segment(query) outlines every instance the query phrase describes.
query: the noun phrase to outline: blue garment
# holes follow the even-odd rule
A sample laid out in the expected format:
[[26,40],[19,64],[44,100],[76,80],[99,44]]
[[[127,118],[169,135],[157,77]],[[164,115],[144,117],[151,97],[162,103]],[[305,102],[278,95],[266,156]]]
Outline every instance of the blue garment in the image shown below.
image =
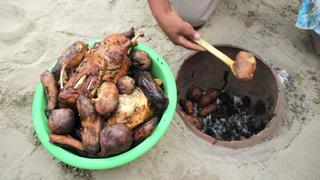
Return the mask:
[[296,24],[297,27],[303,29],[307,29],[315,31],[319,36],[320,34],[320,0],[302,0],[302,3],[300,7],[297,19]]

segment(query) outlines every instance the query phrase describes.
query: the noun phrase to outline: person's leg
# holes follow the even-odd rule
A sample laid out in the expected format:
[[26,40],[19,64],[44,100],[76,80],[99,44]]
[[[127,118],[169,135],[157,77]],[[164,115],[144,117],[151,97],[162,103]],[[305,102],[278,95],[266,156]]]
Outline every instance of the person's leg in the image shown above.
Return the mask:
[[190,23],[192,26],[197,27],[202,25],[206,23],[209,17],[215,10],[220,0],[172,0],[171,3],[173,8],[178,14],[182,19]]

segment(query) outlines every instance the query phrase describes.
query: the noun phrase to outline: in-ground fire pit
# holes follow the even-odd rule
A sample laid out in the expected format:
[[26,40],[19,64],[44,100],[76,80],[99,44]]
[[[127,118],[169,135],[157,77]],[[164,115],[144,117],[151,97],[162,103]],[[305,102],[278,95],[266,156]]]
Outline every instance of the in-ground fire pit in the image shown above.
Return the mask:
[[[181,103],[178,105],[177,112],[185,123],[196,135],[210,143],[232,148],[237,148],[249,146],[256,144],[272,134],[281,120],[282,116],[282,112],[281,105],[283,94],[282,86],[280,85],[274,70],[261,59],[260,57],[253,53],[257,62],[257,66],[255,76],[251,81],[241,82],[237,80],[222,62],[208,52],[197,52],[186,57],[184,62],[179,71],[177,79],[177,85],[180,100],[191,99],[187,97],[192,87],[198,87],[204,90],[203,95],[217,88],[219,95],[210,104],[212,105],[211,110],[214,109],[210,114],[201,115],[201,110],[207,106],[201,106],[201,101],[193,101],[192,111],[187,114],[186,109]],[[242,48],[230,45],[219,45],[214,46],[233,59],[240,50],[249,51]],[[197,116],[200,121],[201,126],[190,119],[190,115]],[[234,108],[231,113],[229,107],[236,108],[237,113],[233,114]],[[243,126],[244,122],[248,124]],[[223,132],[221,134],[216,132]],[[245,129],[240,128],[245,127]]]

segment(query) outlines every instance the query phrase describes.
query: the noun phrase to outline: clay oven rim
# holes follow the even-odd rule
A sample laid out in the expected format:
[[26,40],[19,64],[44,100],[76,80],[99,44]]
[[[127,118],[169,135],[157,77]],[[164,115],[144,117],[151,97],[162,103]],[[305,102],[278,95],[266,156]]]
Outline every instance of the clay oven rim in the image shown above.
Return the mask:
[[[268,123],[264,129],[257,134],[250,137],[251,138],[235,141],[221,141],[214,138],[202,132],[195,127],[188,121],[184,118],[185,114],[181,109],[180,104],[177,105],[176,111],[180,117],[184,122],[188,128],[200,138],[210,143],[230,148],[235,149],[251,146],[257,144],[265,139],[273,133],[276,129],[283,116],[282,108],[281,106],[283,97],[284,97],[283,87],[279,80],[276,72],[270,65],[266,63],[267,61],[263,58],[259,56],[255,53],[251,51],[236,45],[228,44],[215,44],[214,47],[220,47],[235,48],[246,51],[251,52],[255,56],[257,61],[260,61],[272,72],[273,78],[276,82],[275,84],[277,87],[277,92],[278,96],[275,103],[275,107],[271,119]],[[199,52],[192,52],[188,54],[183,58],[183,64],[189,59],[193,56]],[[176,82],[179,74],[180,74],[181,68],[179,68],[178,73],[176,77]]]

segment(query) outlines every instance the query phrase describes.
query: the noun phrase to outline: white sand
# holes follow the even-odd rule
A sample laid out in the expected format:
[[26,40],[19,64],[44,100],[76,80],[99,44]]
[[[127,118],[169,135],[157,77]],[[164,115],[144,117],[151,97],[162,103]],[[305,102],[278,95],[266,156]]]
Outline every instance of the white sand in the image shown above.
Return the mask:
[[[315,55],[308,33],[298,30],[294,27],[298,4],[298,0],[290,1],[262,0],[253,1],[225,0],[221,2],[216,13],[202,29],[205,38],[214,43],[229,43],[239,45],[251,50],[287,71],[290,76],[290,80],[297,88],[287,92],[287,118],[272,138],[254,147],[235,151],[211,145],[201,141],[191,133],[177,116],[165,136],[156,147],[137,160],[125,166],[107,171],[83,171],[66,167],[48,154],[35,138],[32,125],[31,108],[34,89],[39,80],[40,73],[53,64],[64,48],[76,40],[95,40],[113,32],[125,31],[133,26],[146,32],[146,36],[143,41],[165,57],[175,73],[181,63],[180,59],[189,52],[185,49],[173,46],[162,33],[150,13],[145,0],[130,1],[126,0],[81,0],[77,1],[57,0],[1,0],[0,5],[0,118],[0,179],[128,179],[272,179],[319,179],[320,173],[320,120],[319,109],[320,85],[320,58]],[[305,95],[303,108],[299,99]],[[254,11],[253,15],[247,11]]]

